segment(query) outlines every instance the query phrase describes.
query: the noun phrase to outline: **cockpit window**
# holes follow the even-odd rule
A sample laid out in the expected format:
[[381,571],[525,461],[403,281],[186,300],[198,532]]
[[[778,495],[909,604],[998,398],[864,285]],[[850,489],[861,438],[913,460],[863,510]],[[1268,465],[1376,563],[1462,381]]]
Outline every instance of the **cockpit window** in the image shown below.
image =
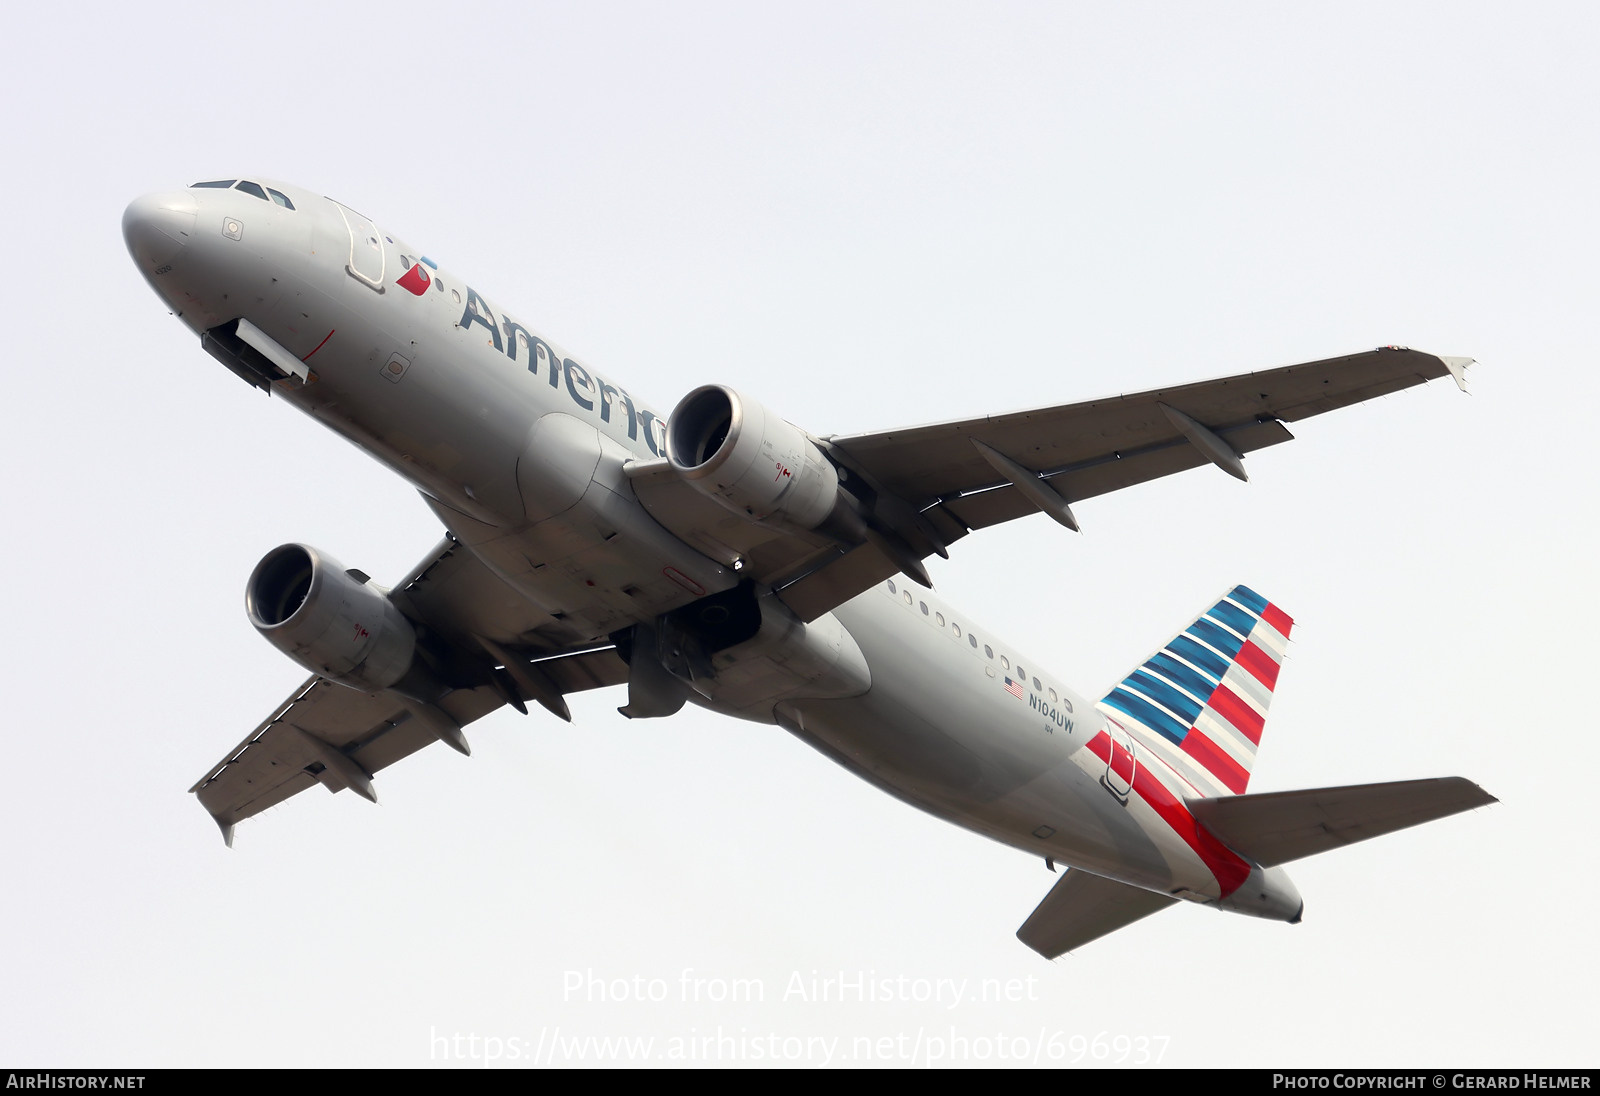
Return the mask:
[[231,179],[229,180],[207,181],[192,184],[191,188],[210,188],[225,189],[233,187],[236,181]]
[[245,180],[238,183],[234,188],[264,200],[270,200],[261,186],[248,180]]
[[290,210],[294,210],[295,206],[289,198],[281,192],[271,188],[267,188],[272,200],[282,207]]

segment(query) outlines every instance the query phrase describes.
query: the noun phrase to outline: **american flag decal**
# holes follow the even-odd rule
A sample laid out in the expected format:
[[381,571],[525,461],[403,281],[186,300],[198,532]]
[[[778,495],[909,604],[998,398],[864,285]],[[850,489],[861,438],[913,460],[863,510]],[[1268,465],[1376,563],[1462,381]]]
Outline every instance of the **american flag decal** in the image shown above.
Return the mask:
[[396,280],[396,284],[414,294],[420,296],[429,287],[431,280],[427,272],[419,263],[411,267],[400,277]]
[[1006,691],[1018,699],[1022,699],[1023,695],[1023,688],[1021,684],[1008,676],[1004,678],[1004,687]]

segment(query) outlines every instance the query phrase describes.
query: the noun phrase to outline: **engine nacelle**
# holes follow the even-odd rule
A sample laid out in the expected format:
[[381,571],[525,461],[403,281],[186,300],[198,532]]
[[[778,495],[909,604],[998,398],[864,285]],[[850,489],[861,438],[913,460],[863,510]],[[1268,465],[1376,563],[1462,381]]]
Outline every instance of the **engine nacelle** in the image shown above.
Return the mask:
[[396,687],[407,696],[430,691],[415,678],[430,676],[419,666],[414,670],[417,642],[414,628],[383,592],[358,572],[347,571],[339,562],[307,546],[289,543],[268,553],[255,568],[247,584],[246,608],[251,623],[271,643],[303,667],[330,680],[368,693]]
[[815,529],[833,513],[840,496],[838,471],[805,432],[727,387],[708,384],[689,393],[671,413],[667,434],[667,458],[684,481],[736,512],[758,521],[777,520],[805,530]]

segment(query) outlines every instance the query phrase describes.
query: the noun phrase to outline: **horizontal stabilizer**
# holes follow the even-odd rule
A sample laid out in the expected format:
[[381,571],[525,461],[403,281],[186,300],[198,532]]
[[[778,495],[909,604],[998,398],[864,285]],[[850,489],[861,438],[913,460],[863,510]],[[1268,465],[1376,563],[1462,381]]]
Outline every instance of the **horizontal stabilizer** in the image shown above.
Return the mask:
[[1497,802],[1495,798],[1465,778],[1454,777],[1185,800],[1194,817],[1230,848],[1266,868]]
[[1118,882],[1077,869],[1068,869],[1017,932],[1018,939],[1046,958],[1052,959],[1165,908],[1177,900],[1169,896]]

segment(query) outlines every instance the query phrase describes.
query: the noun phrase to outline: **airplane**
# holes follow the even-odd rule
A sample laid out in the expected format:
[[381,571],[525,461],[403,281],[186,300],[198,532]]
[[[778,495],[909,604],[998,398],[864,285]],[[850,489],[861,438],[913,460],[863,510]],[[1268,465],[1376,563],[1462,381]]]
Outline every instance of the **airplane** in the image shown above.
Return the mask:
[[312,675],[191,789],[232,846],[235,824],[316,785],[375,801],[374,774],[435,741],[468,754],[465,726],[506,705],[527,715],[529,702],[570,722],[567,693],[625,684],[629,719],[670,717],[686,704],[782,728],[865,780],[915,807],[1065,869],[1016,935],[1050,960],[1181,901],[1298,924],[1305,904],[1282,865],[1299,858],[1497,801],[1463,777],[1259,793],[1247,789],[1293,621],[1285,610],[1245,585],[1230,589],[1096,701],[1083,696],[935,594],[925,562],[972,532],[1040,512],[1075,532],[1080,501],[1190,469],[1212,466],[1245,481],[1244,455],[1291,440],[1287,424],[1450,375],[1464,391],[1468,360],[1394,347],[1100,400],[855,435],[816,436],[728,386],[697,386],[663,416],[363,214],[310,190],[257,177],[209,180],[136,198],[123,214],[124,240],[143,277],[214,359],[252,387],[308,413],[407,479],[445,527],[443,539],[391,589],[309,545],[286,544],[266,553],[247,581],[246,613],[258,632]]

